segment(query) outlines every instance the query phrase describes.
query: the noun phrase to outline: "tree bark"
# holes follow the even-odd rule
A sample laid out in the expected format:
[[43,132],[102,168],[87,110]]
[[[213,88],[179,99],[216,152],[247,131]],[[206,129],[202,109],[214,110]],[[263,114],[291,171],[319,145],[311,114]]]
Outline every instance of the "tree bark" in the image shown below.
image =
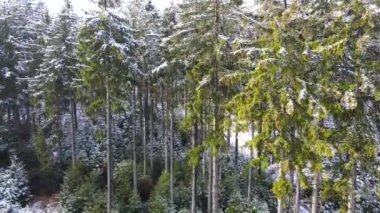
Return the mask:
[[173,127],[174,117],[174,107],[172,103],[170,101],[170,198],[171,204],[173,203],[174,199],[174,147],[173,149],[174,143],[174,131]]
[[133,188],[136,193],[137,191],[137,162],[136,153],[137,135],[137,130],[136,132],[137,126],[137,116],[136,107],[137,109],[136,102],[137,101],[136,97],[138,94],[138,86],[135,86],[134,92],[133,95]]
[[[165,109],[164,100],[164,86],[162,86],[161,95],[162,119],[162,139],[164,144],[164,148],[165,168],[165,172],[168,172],[169,165],[168,164],[168,148],[166,132],[166,128],[168,121],[168,117],[166,113],[165,115],[165,110],[169,110],[166,108]],[[167,91],[166,93],[166,98],[167,96]],[[167,103],[167,98],[166,101]]]
[[294,209],[294,213],[300,213],[300,195],[301,191],[300,186],[300,175],[298,167],[296,167],[296,184],[295,189],[296,187],[295,192],[295,199],[294,204],[295,202]]
[[106,85],[106,110],[107,134],[106,138],[107,150],[107,213],[111,213],[112,207],[112,176],[113,178],[112,169],[112,138],[112,131],[111,124],[112,120],[111,113],[110,92],[109,87],[110,82],[109,81],[109,77],[107,74]]
[[238,166],[239,152],[238,136],[238,134],[239,134],[237,129],[236,128],[235,139],[235,156],[234,163],[235,171],[237,174],[238,170]]
[[154,144],[153,135],[153,125],[154,127],[153,118],[153,113],[154,108],[153,105],[154,105],[153,101],[152,92],[152,87],[149,92],[150,107],[149,114],[149,118],[150,124],[149,131],[150,155],[150,168],[152,175],[153,173],[153,169],[154,157],[153,148],[154,150],[153,142]]
[[[247,202],[249,203],[251,200],[251,192],[252,176],[252,167],[249,163],[248,180],[247,197]],[[251,136],[252,140],[253,140],[255,136],[254,133],[255,129],[254,128],[254,124],[252,121],[251,128]],[[249,159],[252,160],[253,158],[253,150],[251,145],[249,145],[250,157]]]
[[[284,211],[284,207],[283,198],[277,198],[277,205],[278,203],[277,209],[277,213],[283,213]],[[282,164],[283,163],[279,162],[279,175],[283,178],[284,176],[282,168]]]
[[320,175],[320,171],[316,170],[314,175],[313,182],[312,200],[312,202],[311,213],[318,213],[319,211],[319,193]]
[[[191,186],[192,188],[191,209],[191,213],[196,213],[196,201],[197,193],[196,189],[197,181],[197,165],[193,165],[192,168],[192,182]],[[196,121],[193,126],[192,149],[196,148],[198,141],[198,122]]]
[[71,89],[70,92],[70,97],[71,95],[70,102],[70,108],[71,114],[70,112],[71,120],[71,142],[72,142],[71,146],[72,156],[72,167],[74,168],[76,164],[76,127],[75,116],[74,99]]
[[213,211],[213,156],[211,151],[209,151],[209,163],[208,180],[208,213],[212,213]]
[[219,158],[218,153],[217,155],[213,157],[212,166],[213,164],[213,174],[212,193],[212,212],[215,213],[219,213],[219,194],[220,196],[219,187]]
[[350,177],[349,183],[349,187],[348,204],[348,209],[347,213],[355,213],[356,208],[355,210],[356,200],[355,198],[356,194],[356,176],[357,164],[356,159],[352,158],[352,165]]
[[142,141],[143,149],[143,175],[146,175],[146,128],[145,109],[144,84],[144,82],[142,88],[140,91],[140,122],[141,120],[140,127],[140,131]]
[[145,81],[144,83],[144,96],[143,100],[144,110],[143,108],[144,116],[144,129],[143,133],[144,147],[144,175],[148,174],[147,173],[147,144],[149,140],[149,129],[148,131],[149,125],[149,113],[148,102],[149,86],[145,85]]
[[290,193],[291,191],[288,201],[288,210],[289,212],[293,212],[293,208],[295,199],[294,193],[295,195],[294,189],[295,191],[294,182],[294,169],[291,163],[288,164],[290,164],[289,167],[289,173],[290,189]]

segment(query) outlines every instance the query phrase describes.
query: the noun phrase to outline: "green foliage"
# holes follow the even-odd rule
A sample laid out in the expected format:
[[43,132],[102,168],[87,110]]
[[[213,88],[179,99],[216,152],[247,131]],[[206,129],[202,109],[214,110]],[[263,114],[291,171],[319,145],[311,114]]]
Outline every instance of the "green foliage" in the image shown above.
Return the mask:
[[[123,91],[122,89],[126,81],[133,79],[136,75],[135,60],[133,56],[133,52],[136,46],[136,42],[133,37],[127,21],[110,12],[103,12],[94,14],[96,15],[87,19],[84,25],[81,29],[78,37],[79,43],[77,52],[81,63],[84,65],[80,73],[83,80],[83,88],[80,92],[82,101],[85,105],[89,115],[94,115],[98,113],[104,112],[104,107],[106,103],[106,91],[105,86],[109,83],[110,96],[114,98],[120,97]],[[119,110],[121,103],[113,101],[112,108],[115,111]],[[109,82],[106,81],[108,77]]]
[[169,204],[168,199],[163,198],[160,194],[155,194],[151,199],[149,203],[149,208],[150,212],[155,213],[169,213]]
[[170,193],[170,176],[168,172],[163,172],[160,177],[154,189],[153,196],[157,195],[157,194],[164,198],[168,198]]
[[265,202],[261,201],[262,200],[253,199],[253,201],[249,202],[238,193],[235,193],[231,195],[228,202],[228,206],[226,210],[226,213],[263,213],[270,212]]
[[[133,180],[133,166],[132,161],[123,161],[119,163],[118,163],[115,168],[114,175],[115,191],[114,192],[115,198],[118,208],[119,212],[128,212],[129,208],[131,204],[131,200],[135,195],[136,197],[136,192],[133,192],[133,188],[132,184]],[[134,206],[137,207],[137,204],[138,200],[135,196],[134,201],[135,202]]]
[[149,208],[151,212],[163,213],[167,213],[169,210],[169,203],[168,205],[170,190],[170,178],[169,173],[165,172],[163,172],[160,177],[156,185],[149,201]]
[[90,172],[82,165],[79,162],[74,168],[70,168],[65,175],[64,180],[60,194],[60,201],[62,208],[66,211],[75,213],[86,212],[102,212],[106,211],[106,202],[105,195],[103,191],[100,187],[99,176],[94,172]]
[[283,199],[290,193],[290,189],[291,187],[289,182],[283,177],[281,177],[274,183],[272,191],[273,191],[274,195],[275,194],[278,199]]
[[180,182],[174,189],[175,192],[173,201],[175,206],[177,210],[183,209],[187,209],[190,207],[191,203],[191,198],[190,187],[186,186],[184,182]]
[[51,167],[47,146],[45,141],[45,137],[43,129],[39,129],[35,138],[35,147],[37,158],[40,164],[41,169],[45,174],[49,174],[50,173],[52,168]]

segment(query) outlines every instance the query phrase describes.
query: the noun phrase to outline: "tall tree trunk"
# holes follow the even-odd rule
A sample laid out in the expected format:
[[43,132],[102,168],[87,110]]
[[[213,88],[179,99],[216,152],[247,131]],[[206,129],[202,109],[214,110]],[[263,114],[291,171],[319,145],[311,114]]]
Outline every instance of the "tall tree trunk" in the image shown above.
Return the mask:
[[136,97],[138,94],[138,86],[135,86],[135,87],[133,95],[133,189],[136,193],[137,191],[137,162],[136,153],[137,135],[137,116],[136,107],[137,109],[136,102],[137,101]]
[[[165,115],[165,110],[168,110],[167,107],[165,109],[164,100],[164,86],[162,86],[161,95],[162,120],[162,139],[164,144],[164,148],[165,168],[165,172],[168,172],[169,165],[168,164],[168,146],[167,142],[166,129],[168,121],[168,117],[166,113]],[[166,93],[166,98],[167,96],[167,91]],[[166,101],[167,103],[167,98]]]
[[71,90],[70,91],[70,97],[71,95],[70,102],[70,107],[71,125],[71,139],[72,163],[72,167],[75,167],[76,163],[76,125],[75,118],[74,97]]
[[288,201],[288,210],[289,212],[293,212],[294,200],[295,202],[294,196],[295,198],[294,193],[295,188],[294,185],[294,169],[292,164],[290,162],[289,165],[290,163],[289,168],[289,172],[290,188],[290,193],[291,191]]
[[348,209],[347,213],[355,213],[355,209],[356,201],[355,197],[356,195],[356,177],[357,163],[356,159],[352,158],[351,159],[352,164],[350,178],[349,183],[349,187],[348,204]]
[[283,0],[285,9],[287,9],[287,0]]
[[140,105],[141,109],[140,111],[141,115],[140,116],[141,122],[140,126],[141,128],[141,136],[143,147],[143,175],[146,175],[146,125],[145,106],[145,97],[144,92],[145,94],[144,87],[145,84],[143,82],[142,88],[140,92]]
[[299,171],[300,172],[298,167],[296,167],[296,179],[295,194],[294,209],[294,213],[300,213],[300,195],[301,191],[300,186],[300,175]]
[[238,172],[238,167],[239,151],[238,136],[239,132],[238,134],[238,131],[236,127],[235,140],[235,154],[234,165],[236,173]]
[[75,130],[78,130],[78,121],[77,108],[77,104],[75,100],[74,103],[74,116],[75,126]]
[[154,154],[153,151],[154,148],[153,143],[154,143],[153,136],[153,125],[154,127],[153,118],[153,114],[154,106],[152,94],[152,89],[151,87],[149,94],[150,105],[149,116],[150,125],[149,129],[150,151],[150,168],[152,175],[153,173]]
[[144,154],[145,158],[144,165],[144,173],[146,176],[148,168],[147,163],[148,163],[147,160],[148,155],[147,150],[147,146],[149,139],[149,108],[148,104],[149,94],[149,81],[148,84],[144,86]]
[[208,180],[208,213],[212,213],[213,211],[213,155],[211,151],[209,151],[209,163]]
[[107,134],[106,138],[107,150],[107,213],[111,213],[112,207],[112,176],[113,178],[112,169],[112,133],[111,124],[112,120],[111,113],[110,92],[109,87],[109,77],[107,74],[106,85],[106,108]]
[[[191,188],[192,186],[191,208],[191,213],[196,213],[196,198],[197,193],[196,189],[197,181],[197,165],[193,165],[192,168],[192,181]],[[194,124],[193,128],[192,147],[193,149],[196,148],[198,141],[198,124],[197,120]]]
[[[173,204],[174,198],[174,146],[174,131],[173,127],[174,117],[174,106],[172,102],[170,100],[170,198],[171,204]],[[171,98],[173,97],[171,96],[170,96]],[[172,95],[171,93],[170,95]]]
[[219,213],[219,197],[220,193],[219,188],[219,162],[220,164],[219,157],[219,151],[218,154],[213,157],[212,166],[213,164],[213,176],[212,199],[212,207],[213,205],[212,212],[215,213]]
[[[247,197],[247,202],[249,203],[251,200],[251,192],[252,176],[252,167],[249,162],[248,180]],[[252,121],[251,128],[251,136],[252,140],[253,140],[255,136],[254,134],[255,130],[254,128],[254,124]],[[253,160],[253,150],[251,145],[249,145],[250,156],[249,160]]]
[[[200,135],[201,133],[200,139],[202,144],[205,144],[205,137],[206,133],[205,130],[205,126],[203,118],[204,114],[203,116],[203,109],[201,112],[201,118],[200,125],[201,131]],[[207,158],[206,152],[203,152],[202,155],[202,175],[203,181],[206,181],[206,156]]]
[[320,175],[320,171],[317,169],[315,172],[313,180],[313,185],[312,198],[312,202],[311,213],[318,213],[319,211],[319,193]]
[[[284,211],[284,199],[282,198],[277,198],[277,205],[278,203],[277,209],[277,213],[283,213]],[[282,169],[282,164],[283,163],[279,162],[279,174],[281,178],[284,178],[284,173]]]

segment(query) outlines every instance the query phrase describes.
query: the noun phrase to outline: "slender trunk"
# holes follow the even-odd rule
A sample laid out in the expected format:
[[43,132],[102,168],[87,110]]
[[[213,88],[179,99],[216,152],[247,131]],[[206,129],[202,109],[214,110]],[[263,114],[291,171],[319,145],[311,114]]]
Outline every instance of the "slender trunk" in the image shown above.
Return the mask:
[[[196,198],[197,190],[196,192],[197,176],[197,165],[193,165],[192,170],[192,186],[191,184],[192,189],[191,208],[191,213],[196,213]],[[194,124],[193,129],[192,148],[194,148],[197,146],[198,136],[198,123],[197,120]]]
[[170,141],[170,198],[171,204],[173,203],[174,199],[174,173],[174,151],[173,147],[174,139],[174,132],[173,128],[174,116],[174,107],[172,103],[170,102]]
[[[251,192],[252,176],[252,167],[249,163],[248,179],[248,183],[247,196],[247,202],[249,203],[251,200]],[[254,124],[252,121],[251,128],[251,136],[252,140],[253,140],[255,136],[254,134],[255,130],[254,128]],[[251,145],[249,145],[250,156],[250,160],[254,159],[253,158],[253,150]]]
[[295,197],[294,194],[295,187],[294,186],[294,169],[291,164],[290,166],[289,164],[289,171],[290,187],[290,193],[291,191],[288,201],[288,206],[289,212],[293,212],[294,198]]
[[112,136],[111,121],[112,123],[111,112],[110,94],[109,87],[109,78],[107,74],[106,85],[106,107],[107,135],[106,139],[107,149],[107,213],[111,213],[112,207],[112,157]]
[[294,213],[300,213],[300,195],[301,191],[300,186],[300,175],[298,167],[296,167],[296,184],[295,188],[296,186],[295,193],[295,199],[294,204],[295,202],[294,209]]
[[[231,126],[228,126],[227,133],[227,159],[228,157],[228,156],[231,144]],[[229,120],[230,118],[232,116],[229,116]]]
[[137,122],[136,101],[136,97],[138,93],[138,86],[135,86],[133,97],[133,188],[136,193],[137,191],[137,162],[136,153],[137,135]]
[[154,143],[153,136],[153,125],[154,127],[153,118],[153,114],[154,106],[152,94],[152,89],[150,89],[149,97],[150,101],[149,122],[150,121],[149,133],[150,147],[150,168],[152,175],[153,173],[153,165],[154,161],[153,148],[154,150],[153,141]]
[[318,213],[319,211],[319,193],[320,175],[320,171],[316,170],[314,175],[313,182],[312,200],[312,202],[311,213]]
[[238,133],[239,134],[237,129],[236,128],[235,139],[235,154],[234,165],[236,173],[238,172],[238,167],[239,151],[238,137]]
[[220,196],[219,187],[219,163],[220,163],[219,159],[219,155],[217,153],[217,155],[213,157],[212,166],[213,164],[213,175],[212,200],[212,207],[213,205],[212,212],[215,213],[219,213],[219,194]]
[[185,88],[184,93],[184,102],[185,114],[185,118],[187,118],[187,114],[188,114],[186,105],[187,101],[187,91]]
[[[284,208],[283,198],[277,198],[277,202],[278,206],[277,209],[277,213],[283,213],[284,211],[283,206]],[[284,176],[282,168],[282,164],[280,161],[279,166],[279,174],[282,178]]]
[[147,144],[149,140],[149,129],[148,131],[149,123],[149,118],[148,113],[149,115],[148,102],[148,92],[149,88],[148,86],[144,84],[144,97],[143,101],[144,105],[144,111],[143,109],[144,115],[144,132],[143,130],[144,136],[143,135],[144,143],[144,175],[148,174],[147,173]]
[[287,9],[287,0],[283,0],[285,9]]
[[[202,109],[201,116],[201,123],[200,121],[201,128],[200,126],[201,130],[201,137],[200,135],[201,143],[204,144],[205,142],[205,131],[203,117],[203,111]],[[202,176],[204,181],[206,181],[206,152],[203,152],[202,155]]]
[[70,91],[70,97],[71,95],[70,104],[70,111],[71,119],[71,141],[72,161],[72,167],[75,167],[76,163],[76,129],[75,118],[74,103],[74,99],[71,89]]
[[[168,117],[166,113],[165,115],[165,110],[167,110],[168,110],[167,108],[165,109],[164,100],[164,89],[162,85],[161,97],[161,101],[162,121],[162,137],[164,145],[164,149],[165,167],[165,172],[168,172],[168,148],[166,132],[166,125],[168,121]],[[167,98],[167,93],[166,96]]]
[[356,176],[357,164],[356,159],[352,158],[352,165],[350,177],[349,183],[349,187],[348,204],[348,209],[347,213],[354,213],[355,211],[356,199],[355,201],[356,191]]
[[213,211],[213,198],[212,200],[213,194],[213,162],[213,156],[211,151],[209,151],[209,163],[208,180],[208,213],[212,213]]
[[75,130],[78,130],[78,121],[77,108],[77,104],[75,100],[74,103],[74,118],[75,126]]
[[[251,200],[251,190],[252,174],[252,167],[253,166],[249,165],[248,177],[248,181],[247,196],[247,202],[249,203]],[[251,147],[250,149],[250,160],[252,160],[252,152],[253,154]]]
[[146,130],[145,126],[146,127],[145,107],[144,82],[141,90],[140,93],[140,106],[141,108],[140,113],[141,124],[140,122],[141,137],[143,144],[143,175],[146,175]]

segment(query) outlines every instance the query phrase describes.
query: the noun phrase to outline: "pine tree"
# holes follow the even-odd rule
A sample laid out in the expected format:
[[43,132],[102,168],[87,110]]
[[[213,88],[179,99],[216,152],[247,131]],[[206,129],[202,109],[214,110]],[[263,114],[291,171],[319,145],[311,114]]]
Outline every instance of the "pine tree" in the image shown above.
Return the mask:
[[65,5],[51,29],[49,35],[50,37],[45,48],[43,62],[41,66],[39,74],[35,79],[37,79],[37,90],[44,91],[44,95],[45,105],[50,116],[56,117],[56,123],[60,125],[62,115],[65,111],[69,111],[71,116],[72,165],[74,166],[76,157],[75,154],[75,136],[76,118],[74,80],[78,75],[78,60],[75,52],[76,48],[76,38],[77,32],[76,27],[77,19],[73,12],[73,9],[70,1],[66,0]]
[[94,12],[92,17],[87,19],[79,34],[79,40],[78,55],[84,67],[81,71],[81,75],[84,81],[83,95],[85,95],[87,101],[84,103],[87,107],[89,113],[93,114],[97,112],[105,113],[107,128],[107,135],[106,139],[107,143],[107,193],[108,213],[112,208],[112,149],[112,131],[111,127],[112,117],[112,110],[116,110],[119,103],[113,100],[118,100],[121,94],[121,87],[125,80],[133,79],[133,76],[139,74],[133,54],[133,52],[136,47],[136,42],[132,36],[132,30],[128,26],[125,20],[109,10],[106,3],[103,10],[100,13]]

